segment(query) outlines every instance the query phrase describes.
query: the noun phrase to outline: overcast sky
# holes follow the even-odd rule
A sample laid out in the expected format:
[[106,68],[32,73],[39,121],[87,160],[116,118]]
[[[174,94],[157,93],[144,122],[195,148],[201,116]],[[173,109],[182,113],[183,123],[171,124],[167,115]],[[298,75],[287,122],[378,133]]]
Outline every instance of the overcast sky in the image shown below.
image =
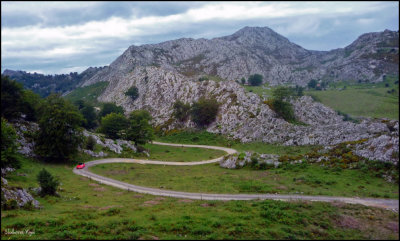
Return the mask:
[[313,50],[329,50],[347,46],[363,33],[382,31],[386,29],[399,31],[399,5],[398,1],[375,2],[177,2],[13,2],[1,1],[1,71],[8,69],[49,74],[57,74],[82,71],[89,67],[108,65],[120,55],[131,45],[151,44],[185,37],[209,39],[229,35],[246,26],[268,27],[306,49]]

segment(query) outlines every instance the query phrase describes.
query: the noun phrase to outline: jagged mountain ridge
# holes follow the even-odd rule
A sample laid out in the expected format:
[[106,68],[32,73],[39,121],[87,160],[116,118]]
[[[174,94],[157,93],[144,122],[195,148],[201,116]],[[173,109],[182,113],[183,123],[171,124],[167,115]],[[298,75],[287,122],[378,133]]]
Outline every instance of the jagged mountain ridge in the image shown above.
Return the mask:
[[215,38],[210,40],[185,38],[163,42],[158,44],[149,44],[138,46],[131,46],[108,67],[81,85],[89,85],[101,81],[110,81],[120,78],[138,66],[155,66],[169,71],[181,73],[189,80],[195,80],[204,75],[218,76],[228,80],[238,80],[256,73],[264,75],[264,80],[274,85],[282,84],[287,82],[304,86],[312,79],[321,79],[330,81],[345,80],[355,80],[380,81],[385,73],[398,73],[398,32],[387,30],[376,33],[368,33],[361,36],[346,48],[327,51],[319,51],[307,50],[295,44],[267,27],[246,27],[229,36]]

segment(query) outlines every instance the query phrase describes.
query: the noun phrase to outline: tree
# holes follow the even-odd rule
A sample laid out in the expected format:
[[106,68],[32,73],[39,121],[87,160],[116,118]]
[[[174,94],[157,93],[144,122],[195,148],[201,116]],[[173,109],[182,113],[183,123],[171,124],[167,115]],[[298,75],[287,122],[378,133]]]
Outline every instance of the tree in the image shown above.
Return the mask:
[[135,101],[139,96],[139,92],[137,87],[135,86],[133,86],[129,88],[125,93],[125,95],[130,96],[133,101]]
[[104,103],[102,108],[100,112],[99,111],[99,116],[100,118],[105,116],[111,113],[117,113],[124,114],[124,111],[122,107],[117,105],[113,103]]
[[124,132],[127,128],[129,123],[127,119],[123,114],[119,113],[110,113],[101,119],[100,127],[99,130],[100,132],[105,134],[108,138],[115,139],[122,138],[123,136],[122,132]]
[[295,121],[295,117],[294,112],[292,105],[288,102],[282,100],[276,99],[274,99],[272,103],[274,111],[280,116],[284,119],[289,122]]
[[86,149],[90,150],[94,150],[95,144],[96,146],[96,141],[93,136],[89,136],[86,141]]
[[241,79],[241,83],[244,85],[246,82],[246,80],[243,76]]
[[38,124],[40,128],[35,139],[35,153],[40,157],[46,161],[65,161],[71,159],[78,151],[78,147],[83,141],[82,131],[81,126],[84,120],[82,116],[78,111],[77,108],[68,101],[62,98],[57,94],[52,94],[46,98],[44,103],[40,106],[39,111],[40,116]]
[[17,155],[17,141],[16,143],[17,138],[15,129],[3,118],[1,118],[1,168],[8,167],[19,168],[20,164]]
[[318,82],[316,81],[318,80],[312,79],[311,79],[307,85],[309,88],[316,88]]
[[263,76],[259,74],[255,74],[250,76],[249,75],[248,81],[250,85],[254,86],[258,86],[262,84]]
[[80,108],[80,112],[83,116],[85,120],[85,122],[83,126],[90,129],[95,128],[97,125],[97,121],[96,123],[97,116],[94,107],[89,104],[86,104],[81,110]]
[[289,98],[295,95],[295,92],[293,88],[280,86],[274,90],[273,91],[272,96],[273,94],[274,99],[281,100],[281,101],[285,99]]
[[206,99],[203,97],[204,98],[200,98],[198,102],[193,103],[191,111],[192,120],[200,127],[208,126],[211,123],[216,119],[216,116],[218,112],[219,106],[218,102],[214,99]]
[[47,170],[43,168],[39,173],[37,177],[37,181],[39,182],[41,189],[40,194],[41,196],[50,195],[55,195],[56,193],[57,188],[59,184],[58,180],[55,179]]
[[297,94],[294,88],[286,87],[279,87],[274,90],[272,94],[274,98],[272,100],[272,107],[276,113],[284,119],[289,122],[295,121],[295,117],[293,108],[291,103],[285,101],[285,99],[289,99],[293,96]]
[[128,127],[126,135],[128,140],[131,140],[135,142],[135,145],[143,145],[150,141],[154,139],[154,131],[150,123],[149,122],[152,118],[149,112],[148,112],[144,110],[136,110],[132,112],[131,111],[129,118],[129,127]]
[[21,113],[25,115],[26,120],[35,121],[37,117],[36,118],[37,107],[41,101],[40,97],[36,94],[29,90],[24,90],[22,84],[10,79],[8,76],[3,76],[2,74],[1,79],[1,116],[9,120],[21,117]]
[[174,110],[173,115],[176,119],[182,122],[186,121],[188,118],[190,114],[190,104],[184,104],[184,103],[180,101],[176,101],[173,106]]
[[80,111],[85,105],[85,101],[81,99],[79,99],[73,102],[75,103],[73,103]]

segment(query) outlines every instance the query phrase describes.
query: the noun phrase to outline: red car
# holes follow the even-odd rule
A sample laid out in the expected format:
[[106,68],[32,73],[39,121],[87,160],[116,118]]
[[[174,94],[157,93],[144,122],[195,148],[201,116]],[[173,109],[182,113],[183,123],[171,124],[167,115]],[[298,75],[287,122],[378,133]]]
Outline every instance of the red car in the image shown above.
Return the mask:
[[83,163],[79,163],[76,168],[78,169],[82,169],[85,168],[85,164]]

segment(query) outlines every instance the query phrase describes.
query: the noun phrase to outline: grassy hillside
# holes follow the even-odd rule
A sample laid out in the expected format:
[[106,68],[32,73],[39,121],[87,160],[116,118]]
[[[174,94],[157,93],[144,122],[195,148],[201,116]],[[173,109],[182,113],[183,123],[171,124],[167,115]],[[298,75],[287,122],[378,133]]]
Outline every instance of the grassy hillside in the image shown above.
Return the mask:
[[[382,178],[375,177],[375,173],[368,173],[355,169],[344,169],[325,168],[318,165],[308,164],[290,165],[285,168],[281,168],[265,170],[254,170],[250,168],[236,169],[227,169],[219,167],[219,164],[209,164],[190,167],[178,166],[161,166],[132,164],[117,163],[111,164],[98,165],[90,168],[95,173],[122,181],[137,185],[158,188],[162,185],[164,189],[180,191],[212,193],[265,193],[296,194],[333,196],[364,197],[398,198],[398,185],[388,183]],[[113,175],[118,172],[120,175]]]
[[74,90],[64,97],[72,102],[82,99],[92,104],[97,104],[97,98],[105,89],[108,85],[110,83],[106,82],[99,82],[92,85],[83,87],[80,87]]
[[[332,108],[337,111],[348,114],[353,117],[361,116],[379,118],[387,118],[399,120],[399,80],[398,76],[387,76],[385,81],[377,83],[360,83],[352,81],[345,81],[333,83],[330,84],[327,90],[323,91],[312,90],[303,92],[306,95],[311,95],[316,100]],[[244,87],[246,91],[255,93],[262,97],[270,98],[275,87],[269,87],[268,85],[258,86],[249,86],[245,85]]]
[[399,90],[398,77],[390,76],[385,81],[375,84],[358,84],[346,82],[331,84],[329,89],[325,91],[306,91],[305,93],[314,97],[322,103],[334,109],[348,114],[354,117],[361,116],[381,118],[387,118],[399,120]]
[[[1,221],[2,239],[126,239],[291,239],[398,239],[398,213],[387,210],[356,205],[336,203],[264,201],[215,201],[193,200],[153,196],[125,191],[98,183],[72,173],[73,164],[47,164],[26,159],[22,162],[23,168],[7,176],[9,184],[27,188],[37,186],[36,175],[44,167],[51,173],[59,178],[62,183],[59,193],[62,197],[36,197],[44,208],[40,210],[31,211],[25,210],[6,210],[1,212]],[[13,231],[23,231],[23,234],[9,234]]]

